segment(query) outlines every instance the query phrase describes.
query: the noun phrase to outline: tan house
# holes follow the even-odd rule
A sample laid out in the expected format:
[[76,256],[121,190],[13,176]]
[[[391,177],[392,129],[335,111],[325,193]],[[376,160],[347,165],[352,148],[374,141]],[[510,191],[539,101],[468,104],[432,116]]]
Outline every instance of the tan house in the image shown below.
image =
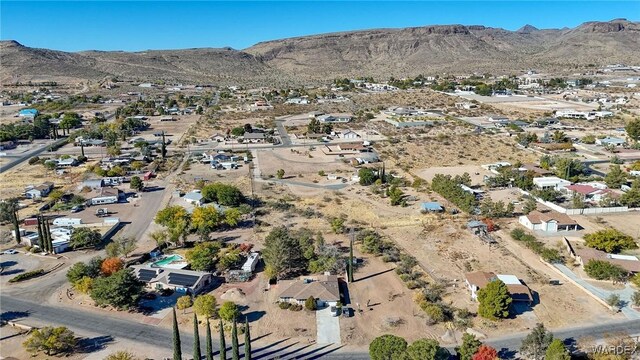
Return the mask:
[[338,278],[334,275],[324,275],[314,278],[306,277],[298,280],[290,281],[280,281],[283,289],[279,296],[280,301],[293,303],[302,305],[310,297],[315,298],[317,307],[334,306],[340,301],[340,294]]
[[477,271],[465,274],[465,281],[471,293],[472,300],[477,300],[477,292],[488,284],[493,281],[500,280],[504,282],[514,302],[524,302],[533,303],[533,297],[530,289],[525,285],[514,275],[508,275],[496,274],[492,272]]
[[631,274],[640,273],[640,261],[637,257],[630,255],[609,254],[603,251],[571,243],[565,236],[564,241],[570,256],[583,267],[586,264],[591,260],[596,260],[605,261],[614,265],[620,266]]
[[531,230],[537,230],[547,232],[570,231],[577,231],[579,228],[579,224],[567,215],[554,211],[541,212],[539,211],[533,211],[528,214],[519,217],[519,223]]

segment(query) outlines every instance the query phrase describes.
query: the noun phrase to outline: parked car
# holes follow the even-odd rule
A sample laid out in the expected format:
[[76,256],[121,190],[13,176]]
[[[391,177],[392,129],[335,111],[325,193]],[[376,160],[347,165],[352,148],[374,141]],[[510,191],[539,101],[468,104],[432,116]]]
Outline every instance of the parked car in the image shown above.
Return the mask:
[[8,249],[1,253],[5,255],[11,255],[19,253],[14,249]]
[[330,311],[332,316],[334,316],[334,317],[339,315],[339,311],[340,312],[338,307],[336,306],[331,306]]
[[85,208],[81,205],[76,205],[78,206],[73,206],[71,209],[71,213],[76,213],[81,211]]

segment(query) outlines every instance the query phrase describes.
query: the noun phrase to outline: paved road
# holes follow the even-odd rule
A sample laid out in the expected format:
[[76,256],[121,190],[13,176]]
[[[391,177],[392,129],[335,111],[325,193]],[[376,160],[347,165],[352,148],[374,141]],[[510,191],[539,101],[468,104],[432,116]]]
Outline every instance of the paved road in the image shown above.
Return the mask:
[[292,145],[291,140],[283,124],[284,124],[284,120],[278,120],[280,121],[276,121],[276,125],[282,144],[282,145],[287,146]]
[[[169,355],[172,344],[172,334],[170,329],[163,328],[107,316],[101,313],[88,312],[81,309],[69,309],[62,307],[37,304],[23,299],[2,295],[0,299],[0,311],[3,317],[13,316],[18,317],[23,314],[23,319],[17,318],[18,322],[37,325],[52,324],[66,326],[81,334],[93,334],[110,336],[144,343],[167,349]],[[282,358],[291,353],[298,352],[297,358],[350,359],[368,359],[366,352],[349,352],[337,351],[336,346],[311,346],[275,340],[274,344],[261,348],[255,345],[256,352],[261,351],[266,353],[255,357],[267,358],[271,358],[277,354]],[[580,338],[587,337],[597,340],[602,338],[611,333],[626,333],[630,335],[640,335],[640,320],[626,320],[571,328],[554,331],[554,335],[558,338],[579,340]],[[506,337],[491,339],[485,341],[497,349],[515,351],[519,348],[522,339],[528,333],[518,333]],[[184,332],[181,337],[184,348],[183,352],[187,354],[191,352],[192,336]],[[215,340],[213,346],[217,349]]]
[[[606,176],[606,173],[591,168],[591,165],[596,164],[610,163],[610,159],[607,159],[603,160],[587,160],[581,161],[585,166],[593,175],[602,176],[602,177]],[[629,158],[625,158],[621,160],[628,161],[633,161],[640,160],[640,157],[633,157]]]

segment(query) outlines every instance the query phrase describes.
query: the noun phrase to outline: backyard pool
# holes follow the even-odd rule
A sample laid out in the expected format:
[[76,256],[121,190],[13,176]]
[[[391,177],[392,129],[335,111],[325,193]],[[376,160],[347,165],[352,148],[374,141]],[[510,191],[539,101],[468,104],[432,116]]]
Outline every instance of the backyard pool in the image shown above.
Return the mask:
[[175,254],[173,255],[166,256],[160,260],[156,261],[151,264],[154,267],[181,269],[188,265],[182,256]]

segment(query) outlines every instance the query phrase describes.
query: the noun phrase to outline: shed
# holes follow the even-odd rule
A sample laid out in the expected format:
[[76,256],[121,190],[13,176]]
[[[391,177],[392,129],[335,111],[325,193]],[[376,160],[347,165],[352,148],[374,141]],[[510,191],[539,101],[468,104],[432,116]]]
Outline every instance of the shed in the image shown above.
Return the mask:
[[444,207],[438,202],[424,202],[420,204],[421,213],[422,212],[442,212],[444,211]]

